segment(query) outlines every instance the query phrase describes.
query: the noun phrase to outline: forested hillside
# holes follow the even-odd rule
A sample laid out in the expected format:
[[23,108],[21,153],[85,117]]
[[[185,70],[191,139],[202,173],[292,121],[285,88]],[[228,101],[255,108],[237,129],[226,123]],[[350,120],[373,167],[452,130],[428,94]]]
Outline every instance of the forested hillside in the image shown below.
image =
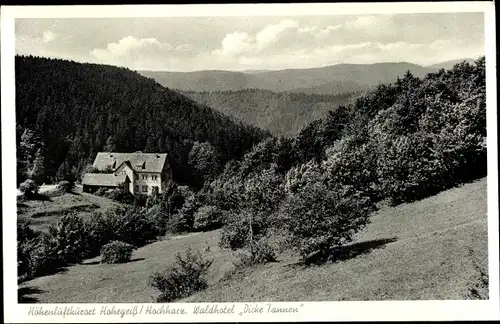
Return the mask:
[[187,91],[182,93],[200,103],[205,104],[227,115],[232,116],[236,119],[269,131],[275,135],[295,136],[302,128],[314,120],[321,118],[329,111],[338,106],[347,104],[355,94],[351,93],[344,93],[336,95],[322,95],[301,93],[285,92],[275,92],[267,90],[251,89],[236,91],[225,91],[199,92]]
[[353,239],[354,234],[366,225],[378,202],[385,201],[394,205],[421,199],[446,189],[486,175],[486,106],[485,61],[484,57],[471,64],[463,63],[456,65],[450,70],[444,70],[419,78],[408,72],[394,83],[382,85],[375,90],[356,99],[354,103],[332,110],[323,118],[309,124],[294,138],[268,138],[256,146],[239,161],[227,164],[223,173],[197,194],[198,204],[190,202],[194,209],[205,205],[214,206],[225,215],[221,244],[232,249],[247,248],[258,263],[273,260],[273,250],[277,247],[295,250],[307,263],[318,257],[336,257],[335,250]]
[[[212,154],[219,166],[231,159],[240,157],[256,143],[269,134],[259,129],[239,123],[174,91],[164,88],[151,79],[146,78],[131,70],[110,66],[77,63],[63,60],[16,56],[15,62],[16,84],[16,109],[18,160],[18,183],[27,177],[37,177],[41,182],[66,178],[77,179],[86,165],[92,162],[97,152],[113,150],[127,152],[139,151],[150,152],[167,152],[177,181],[189,183],[194,181],[195,167],[187,160],[194,155]],[[195,153],[191,150],[196,142]]]

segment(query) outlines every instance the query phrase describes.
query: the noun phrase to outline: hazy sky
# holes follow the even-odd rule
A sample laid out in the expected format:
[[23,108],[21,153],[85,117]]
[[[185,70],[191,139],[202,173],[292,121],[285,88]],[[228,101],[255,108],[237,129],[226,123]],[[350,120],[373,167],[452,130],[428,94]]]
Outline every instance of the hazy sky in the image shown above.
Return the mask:
[[133,69],[183,71],[214,69],[233,70],[303,68],[323,66],[341,63],[366,63],[396,61],[403,61],[426,65],[459,58],[473,58],[484,54],[484,18],[482,13],[441,13],[437,14],[413,14],[337,16],[251,17],[184,17],[148,18],[16,19],[16,53],[123,66]]

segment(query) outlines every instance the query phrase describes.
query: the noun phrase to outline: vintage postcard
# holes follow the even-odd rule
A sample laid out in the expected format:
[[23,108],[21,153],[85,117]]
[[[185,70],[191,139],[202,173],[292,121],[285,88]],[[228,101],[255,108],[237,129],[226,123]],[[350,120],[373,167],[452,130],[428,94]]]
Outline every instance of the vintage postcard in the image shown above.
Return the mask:
[[1,7],[2,189],[5,323],[78,322],[174,322],[476,320],[499,319],[498,182],[496,99],[496,56],[494,3],[480,2],[263,4]]

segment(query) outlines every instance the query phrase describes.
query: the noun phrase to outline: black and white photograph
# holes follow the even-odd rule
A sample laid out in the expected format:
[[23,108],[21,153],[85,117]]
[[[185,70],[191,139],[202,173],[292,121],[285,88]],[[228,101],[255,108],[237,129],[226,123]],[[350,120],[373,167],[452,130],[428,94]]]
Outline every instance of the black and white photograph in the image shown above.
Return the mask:
[[[486,310],[484,317],[499,316],[498,301],[498,186],[497,182],[495,40],[492,2],[476,2],[477,10],[454,3],[433,12],[422,3],[413,10],[390,11],[384,6],[331,7],[335,4],[303,5],[304,10],[295,10],[296,5],[198,5],[152,7],[146,16],[146,6],[119,14],[120,6],[106,6],[107,17],[95,7],[81,8],[81,15],[69,6],[34,9],[2,8],[2,140],[4,253],[9,256],[4,266],[5,306],[8,322],[91,321],[107,316],[114,321],[171,321],[229,319],[241,321],[284,318],[306,320],[324,301],[343,309],[342,302],[369,302],[370,311],[376,311],[378,302],[457,301],[456,317],[470,304]],[[364,308],[355,303],[349,306],[354,320]],[[336,320],[334,312],[323,317]]]

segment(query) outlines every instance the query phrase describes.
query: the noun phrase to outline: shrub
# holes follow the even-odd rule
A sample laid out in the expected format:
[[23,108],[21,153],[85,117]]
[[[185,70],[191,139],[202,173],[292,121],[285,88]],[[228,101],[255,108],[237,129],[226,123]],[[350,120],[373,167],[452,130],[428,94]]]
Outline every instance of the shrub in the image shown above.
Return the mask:
[[194,215],[194,229],[204,231],[208,230],[212,230],[220,227],[222,222],[222,213],[220,209],[214,206],[208,205],[210,206],[204,206],[198,209],[198,210]]
[[159,235],[163,235],[166,233],[167,227],[168,218],[168,214],[164,209],[164,208],[163,204],[157,204],[147,209],[146,216],[148,220],[152,222],[157,231]]
[[304,261],[308,262],[311,256],[326,254],[352,240],[353,235],[367,224],[371,213],[375,208],[371,200],[351,186],[331,184],[327,186],[321,166],[310,162],[306,167],[292,169],[287,176],[287,197],[281,207],[280,224],[287,237],[287,245],[298,252]]
[[102,247],[112,241],[121,241],[139,247],[144,245],[149,242],[154,241],[158,236],[162,234],[158,229],[150,216],[147,216],[145,210],[139,207],[118,207],[120,208],[110,209],[104,213],[100,212],[94,212],[85,223],[85,232],[88,239],[86,257],[93,257],[99,255]]
[[276,262],[276,255],[273,249],[266,238],[262,238],[262,239],[252,242],[250,252],[251,250],[252,261],[254,264],[258,264],[272,262]]
[[74,187],[75,187],[74,182],[69,181],[65,180],[58,183],[57,188],[64,192],[69,193],[73,191]]
[[254,214],[252,210],[246,209],[238,213],[234,213],[226,212],[226,223],[222,229],[219,245],[224,248],[228,248],[232,250],[248,247],[253,240],[258,240],[266,235],[266,232],[268,228],[267,220],[264,218]]
[[114,239],[128,243],[138,247],[142,246],[149,242],[154,241],[162,233],[159,233],[155,225],[146,215],[145,209],[138,207],[128,207],[112,212],[119,215],[118,219],[115,219],[113,226],[114,234]]
[[273,249],[266,238],[262,238],[249,244],[249,248],[246,248],[238,251],[237,255],[241,263],[236,266],[238,267],[246,267],[258,264],[264,264],[270,262],[276,262],[276,255]]
[[121,216],[116,210],[110,210],[105,213],[97,211],[92,212],[89,218],[85,222],[85,231],[87,234],[88,240],[86,256],[87,258],[94,257],[99,255],[103,246],[113,240],[116,236],[116,232],[117,224]]
[[85,225],[81,217],[76,214],[67,214],[61,217],[60,217],[55,227],[50,227],[49,232],[56,244],[57,253],[64,262],[70,264],[81,263],[84,258],[87,256],[89,237],[85,229]]
[[107,192],[108,191],[104,188],[101,188],[97,189],[94,193],[95,195],[100,196],[104,196]]
[[30,224],[28,220],[24,218],[17,218],[17,261],[18,277],[22,278],[26,276],[30,272],[29,268],[30,254],[31,247],[34,240],[38,239],[38,233],[32,230],[29,226]]
[[136,200],[135,196],[127,190],[122,188],[116,188],[118,189],[111,190],[111,191],[104,194],[105,197],[119,202],[129,204],[133,204]]
[[127,243],[119,241],[113,241],[103,246],[101,250],[101,254],[102,258],[101,263],[106,263],[110,264],[117,263],[124,263],[130,261],[133,251],[135,247]]
[[157,302],[171,302],[178,299],[184,298],[196,292],[203,290],[208,286],[205,278],[204,278],[213,261],[204,259],[199,251],[194,252],[189,248],[185,253],[184,257],[178,252],[175,263],[168,268],[163,272],[155,272],[150,278],[150,285],[160,291],[160,295],[156,298]]
[[224,225],[220,242],[220,246],[234,250],[240,248],[247,247],[250,242],[258,240],[267,235],[268,231],[272,229],[276,220],[276,215],[277,209],[284,197],[284,189],[283,176],[276,169],[276,165],[271,164],[269,168],[249,173],[243,181],[240,181],[240,185],[232,183],[231,187],[235,188],[234,198],[238,200],[237,207],[232,210],[227,210],[224,216]]
[[51,235],[41,232],[39,237],[35,239],[22,243],[20,248],[22,252],[25,264],[23,266],[24,271],[24,276],[21,276],[21,279],[28,279],[39,276],[51,274],[57,272],[59,268],[60,268],[66,264],[60,255],[58,245],[55,239]]
[[17,220],[17,241],[22,243],[31,240],[35,238],[37,238],[39,233],[30,228],[30,223],[29,219],[19,217]]
[[192,228],[191,223],[192,225],[192,218],[188,215],[184,213],[180,212],[178,212],[170,217],[167,221],[166,226],[166,232],[171,233],[184,233],[190,231]]
[[379,199],[379,185],[377,175],[377,159],[373,143],[365,137],[349,135],[351,136],[345,136],[341,139],[335,142],[333,146],[327,148],[325,154],[327,158],[323,163],[324,170],[327,182],[333,185],[340,185],[349,186],[357,191],[361,191],[367,196],[375,200]]
[[244,247],[249,242],[248,237],[248,230],[249,222],[240,218],[236,221],[228,221],[223,227],[221,233],[221,237],[219,242],[219,246],[223,248],[228,248],[232,250],[236,250]]
[[23,195],[27,198],[31,198],[37,194],[38,194],[39,188],[39,187],[33,180],[29,179],[27,179],[27,180],[20,184],[19,189]]

